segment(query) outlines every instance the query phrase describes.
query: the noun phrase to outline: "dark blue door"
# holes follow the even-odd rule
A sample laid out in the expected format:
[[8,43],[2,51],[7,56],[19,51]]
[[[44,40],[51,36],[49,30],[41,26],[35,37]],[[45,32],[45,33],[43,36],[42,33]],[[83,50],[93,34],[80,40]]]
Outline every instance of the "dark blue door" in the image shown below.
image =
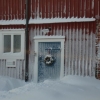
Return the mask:
[[38,82],[41,82],[47,79],[58,79],[60,76],[61,59],[61,48],[60,50],[61,46],[61,42],[39,42],[38,47]]

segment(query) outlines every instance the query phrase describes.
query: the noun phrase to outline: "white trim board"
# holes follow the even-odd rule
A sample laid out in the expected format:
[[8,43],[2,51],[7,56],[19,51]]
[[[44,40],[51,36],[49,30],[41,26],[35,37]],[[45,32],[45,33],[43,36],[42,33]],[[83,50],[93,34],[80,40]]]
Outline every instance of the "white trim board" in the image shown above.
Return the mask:
[[55,38],[51,38],[54,36],[44,36],[40,38],[36,37],[34,37],[35,45],[35,55],[36,53],[35,58],[35,62],[34,66],[33,70],[34,68],[33,72],[34,80],[33,78],[34,82],[38,82],[38,43],[41,42],[61,42],[61,60],[60,73],[60,78],[64,77],[64,45],[65,37],[64,36],[60,36],[59,39],[57,35],[57,39],[55,35]]

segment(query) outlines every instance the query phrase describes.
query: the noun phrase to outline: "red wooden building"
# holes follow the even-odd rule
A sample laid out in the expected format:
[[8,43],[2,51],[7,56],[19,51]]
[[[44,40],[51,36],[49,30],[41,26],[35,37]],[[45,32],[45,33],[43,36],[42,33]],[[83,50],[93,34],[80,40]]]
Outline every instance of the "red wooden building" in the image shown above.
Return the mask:
[[70,75],[91,76],[95,76],[99,79],[99,67],[100,67],[99,63],[100,55],[99,57],[100,49],[100,44],[99,40],[100,32],[100,0],[0,0],[0,75],[8,76],[28,81],[28,80],[41,81],[45,80],[46,79],[57,79],[62,77],[66,75]]

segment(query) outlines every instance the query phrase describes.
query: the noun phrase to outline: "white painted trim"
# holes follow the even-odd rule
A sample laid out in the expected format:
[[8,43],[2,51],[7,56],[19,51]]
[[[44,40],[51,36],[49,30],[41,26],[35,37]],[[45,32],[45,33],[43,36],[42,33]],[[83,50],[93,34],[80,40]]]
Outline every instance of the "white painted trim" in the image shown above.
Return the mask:
[[[25,54],[25,30],[18,30],[20,29],[16,30],[18,29],[13,30],[13,29],[6,30],[4,29],[5,30],[0,30],[0,48],[1,46],[0,55],[0,59],[24,59],[25,57],[24,58]],[[11,52],[9,53],[3,53],[3,39],[4,35],[12,35],[10,36],[17,35],[21,35],[21,52],[19,53],[14,53],[13,54],[12,49],[11,47]],[[13,46],[13,43],[10,44]],[[11,37],[11,39],[12,39],[12,38]]]
[[35,61],[33,75],[34,73],[34,80],[33,78],[34,82],[38,82],[38,43],[41,42],[61,42],[61,61],[60,74],[60,78],[64,77],[64,46],[65,36],[60,36],[60,37],[59,39],[57,35],[57,39],[55,35],[55,38],[51,38],[54,36],[48,37],[50,36],[46,37],[48,36],[44,36],[44,38],[37,38],[39,37],[35,38],[37,37],[34,38],[35,42],[35,55],[36,53],[35,57]]
[[34,40],[38,39],[42,40],[43,39],[64,39],[66,37],[64,36],[36,36],[32,39],[36,39]]

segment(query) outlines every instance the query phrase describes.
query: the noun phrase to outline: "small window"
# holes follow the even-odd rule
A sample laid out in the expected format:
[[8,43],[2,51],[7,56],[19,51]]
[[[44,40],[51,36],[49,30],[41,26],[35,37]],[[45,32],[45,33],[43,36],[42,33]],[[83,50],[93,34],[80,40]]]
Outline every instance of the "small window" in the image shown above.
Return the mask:
[[4,53],[12,52],[11,51],[11,35],[4,35]]
[[16,53],[21,52],[21,35],[14,35],[13,40],[13,52]]

